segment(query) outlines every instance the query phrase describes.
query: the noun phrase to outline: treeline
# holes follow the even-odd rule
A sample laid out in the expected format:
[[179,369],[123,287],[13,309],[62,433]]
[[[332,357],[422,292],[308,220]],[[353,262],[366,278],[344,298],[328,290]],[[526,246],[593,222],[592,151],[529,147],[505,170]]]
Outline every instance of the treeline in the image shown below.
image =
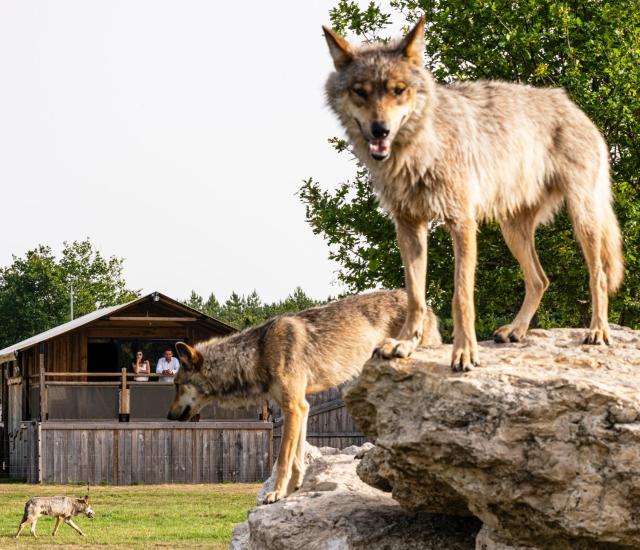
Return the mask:
[[212,292],[206,300],[193,290],[188,300],[182,303],[233,326],[240,329],[259,324],[267,319],[280,314],[296,312],[324,303],[330,299],[323,301],[315,300],[306,295],[302,288],[298,287],[288,296],[282,300],[270,303],[264,303],[255,290],[246,296],[233,292],[225,302],[221,303]]
[[26,252],[23,257],[14,256],[11,265],[0,268],[0,349],[67,322],[71,317],[70,293],[74,295],[74,319],[97,309],[127,302],[139,296],[141,291],[128,289],[123,276],[123,259],[115,256],[105,257],[87,239],[80,241],[64,242],[62,253],[57,258],[50,247],[42,244]]
[[[13,256],[12,264],[0,268],[0,349],[67,322],[71,317],[70,294],[74,296],[74,319],[100,308],[124,303],[140,296],[140,291],[129,289],[123,275],[124,259],[115,256],[105,257],[93,245],[88,238],[82,241],[64,242],[62,252],[56,256],[50,247],[42,244],[20,256]],[[246,296],[234,292],[222,304],[212,292],[206,300],[194,291],[183,303],[235,327],[240,328],[258,324],[275,315],[303,310],[326,302],[312,299],[298,286],[290,295],[283,299],[272,303],[264,303],[255,290]]]

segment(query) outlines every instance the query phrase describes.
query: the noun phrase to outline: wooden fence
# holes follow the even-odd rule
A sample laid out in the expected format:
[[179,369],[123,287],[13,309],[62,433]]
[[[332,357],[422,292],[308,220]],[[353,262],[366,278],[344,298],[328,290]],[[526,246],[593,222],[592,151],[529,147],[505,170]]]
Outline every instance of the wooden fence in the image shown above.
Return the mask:
[[[310,444],[320,447],[327,446],[341,449],[353,445],[361,445],[366,441],[366,437],[358,429],[354,421],[347,411],[343,402],[340,386],[328,390],[307,396],[310,407],[309,417],[307,427],[307,440]],[[280,409],[272,402],[271,407],[274,425],[273,436],[273,451],[276,458],[279,451],[283,421]]]
[[8,449],[6,467],[8,477],[15,479],[23,479],[36,481],[38,459],[39,451],[37,426],[35,422],[29,422],[25,421],[20,423],[12,430],[8,430],[7,438],[8,444]]
[[119,423],[115,422],[30,422],[24,423],[24,447],[18,455],[24,458],[16,463],[15,477],[25,479],[29,482],[111,484],[115,485],[169,483],[253,482],[267,479],[273,463],[272,440],[272,424],[267,422],[212,422],[190,423],[146,422]]

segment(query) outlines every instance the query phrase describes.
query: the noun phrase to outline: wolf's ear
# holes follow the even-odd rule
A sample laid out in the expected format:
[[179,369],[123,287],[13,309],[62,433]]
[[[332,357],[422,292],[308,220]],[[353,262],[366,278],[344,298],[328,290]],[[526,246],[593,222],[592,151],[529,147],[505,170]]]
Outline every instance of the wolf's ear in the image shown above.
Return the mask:
[[424,63],[423,59],[424,55],[424,36],[425,20],[423,15],[414,27],[405,37],[401,42],[399,46],[400,52],[412,63],[417,64],[422,66]]
[[183,342],[178,342],[176,345],[176,349],[180,358],[181,362],[186,366],[190,368],[196,368],[201,366],[203,360],[202,355],[198,351],[187,344]]
[[88,502],[89,500],[89,495],[85,495],[83,498],[84,502]]
[[350,43],[327,27],[323,26],[323,30],[336,70],[343,70],[353,59],[353,54]]

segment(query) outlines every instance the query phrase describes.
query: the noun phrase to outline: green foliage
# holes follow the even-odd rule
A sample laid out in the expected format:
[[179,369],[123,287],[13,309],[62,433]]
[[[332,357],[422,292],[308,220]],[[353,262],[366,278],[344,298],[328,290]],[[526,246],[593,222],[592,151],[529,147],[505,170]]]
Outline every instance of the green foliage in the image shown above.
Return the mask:
[[[610,147],[616,210],[624,237],[627,272],[624,286],[611,302],[610,317],[613,322],[640,327],[640,87],[640,13],[636,0],[573,2],[546,0],[486,1],[478,0],[392,0],[389,14],[370,4],[362,11],[355,2],[341,1],[330,12],[333,27],[340,32],[352,31],[360,39],[379,35],[391,19],[404,18],[409,25],[424,13],[427,22],[426,49],[428,66],[439,82],[482,78],[501,79],[539,86],[562,86],[601,129]],[[354,291],[376,286],[395,287],[403,285],[401,264],[391,221],[380,210],[371,193],[368,172],[358,164],[354,178],[329,191],[311,178],[305,181],[299,194],[306,207],[307,219],[315,233],[322,235],[330,246],[329,256],[342,265],[338,278]],[[552,284],[534,321],[544,326],[588,326],[590,307],[587,271],[566,215],[562,215],[550,226],[537,230],[537,249]],[[522,275],[494,223],[480,228],[476,293],[478,334],[485,338],[499,325],[512,319],[523,297]],[[450,239],[440,226],[430,231],[427,296],[448,326],[452,293],[453,261]],[[344,140],[330,140],[339,153],[349,153]]]
[[94,248],[88,239],[83,241],[65,242],[59,261],[53,254],[50,247],[43,245],[29,251],[22,257],[14,256],[12,265],[0,269],[0,347],[4,347],[68,321],[70,317],[70,283],[74,288],[74,316],[78,317],[100,308],[128,301],[138,296],[140,292],[128,290],[123,277],[123,259],[115,257],[105,258]]
[[314,300],[306,295],[301,288],[297,287],[292,294],[283,300],[271,303],[263,303],[261,299],[255,290],[246,296],[233,292],[227,300],[222,305],[212,293],[206,301],[193,290],[190,297],[183,303],[208,315],[238,328],[244,328],[257,325],[274,316],[286,313],[292,313],[322,304],[323,302]]

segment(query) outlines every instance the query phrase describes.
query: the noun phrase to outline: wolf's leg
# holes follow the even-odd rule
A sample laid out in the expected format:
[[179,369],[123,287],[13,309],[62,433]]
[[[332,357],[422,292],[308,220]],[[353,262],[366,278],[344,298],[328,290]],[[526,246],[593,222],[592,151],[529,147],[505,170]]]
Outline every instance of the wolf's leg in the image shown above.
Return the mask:
[[15,536],[17,538],[21,533],[24,529],[26,527],[31,524],[32,524],[33,520],[30,518],[28,519],[27,519],[21,523],[17,532]]
[[500,223],[503,235],[510,250],[519,263],[523,273],[525,288],[525,296],[522,306],[512,323],[498,328],[494,333],[494,340],[499,343],[516,342],[522,339],[525,335],[532,318],[538,307],[545,290],[548,288],[549,282],[539,261],[535,247],[536,212],[528,211],[516,218],[511,218]]
[[396,219],[396,231],[399,247],[405,270],[405,283],[408,300],[408,305],[406,319],[396,339],[388,338],[374,351],[375,355],[386,358],[395,357],[408,357],[421,342],[424,326],[424,317],[426,310],[425,294],[427,255],[427,243],[426,222],[412,220]]
[[305,398],[306,408],[301,423],[300,433],[296,451],[292,466],[292,474],[287,487],[287,495],[288,495],[297,490],[301,485],[304,477],[305,467],[304,454],[305,456],[305,447],[309,407],[308,403]]
[[448,224],[453,241],[455,260],[455,268],[453,306],[454,335],[453,350],[451,366],[454,371],[469,371],[477,364],[478,358],[477,344],[475,330],[474,292],[474,280],[477,250],[476,236],[477,226],[476,221],[470,218],[461,222]]
[[70,517],[64,518],[64,522],[71,527],[82,536],[86,536],[85,535],[78,526],[74,523]]
[[592,303],[592,317],[589,332],[583,343],[600,345],[610,343],[610,331],[608,321],[608,289],[607,280],[602,261],[602,238],[603,232],[598,214],[598,208],[592,196],[586,197],[584,193],[579,199],[574,200],[570,194],[567,198],[567,204],[570,216],[573,222],[574,230],[583,252],[589,271],[589,278]]
[[55,526],[53,531],[52,536],[56,536],[56,535],[61,524],[63,520],[64,519],[60,516],[57,516]]
[[34,537],[37,538],[36,527],[38,518],[37,517],[33,519],[31,523],[31,532]]
[[309,407],[304,396],[304,384],[301,380],[294,383],[287,381],[289,386],[285,391],[281,404],[284,418],[281,445],[277,462],[277,477],[274,490],[265,496],[264,503],[272,503],[286,496],[286,492],[292,472],[292,467],[300,436],[302,421]]

